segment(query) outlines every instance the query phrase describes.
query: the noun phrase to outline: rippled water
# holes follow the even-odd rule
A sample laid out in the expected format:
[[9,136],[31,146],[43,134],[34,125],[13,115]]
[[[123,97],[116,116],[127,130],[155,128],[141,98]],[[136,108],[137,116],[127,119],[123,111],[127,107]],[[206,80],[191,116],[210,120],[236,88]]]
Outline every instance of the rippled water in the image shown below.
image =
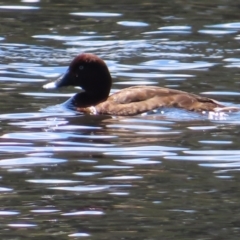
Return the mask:
[[239,69],[240,65],[239,50],[240,28],[238,3],[234,1],[193,2],[189,1],[123,1],[114,3],[110,1],[68,1],[20,0],[14,1],[3,1],[0,6],[1,25],[0,32],[0,81],[1,85],[0,142],[1,202],[0,239],[73,239],[77,238],[102,239],[240,239],[238,207],[239,203],[239,181],[240,159],[239,136],[240,113],[233,113],[223,116],[193,113],[177,109],[164,109],[144,115],[131,117],[92,116],[82,115],[67,109],[61,104],[79,90],[72,88],[49,91],[43,89],[42,85],[64,73],[71,59],[80,52],[92,52],[103,58],[109,67],[113,78],[113,92],[129,86],[143,84],[170,87],[211,97],[227,105],[239,105]]

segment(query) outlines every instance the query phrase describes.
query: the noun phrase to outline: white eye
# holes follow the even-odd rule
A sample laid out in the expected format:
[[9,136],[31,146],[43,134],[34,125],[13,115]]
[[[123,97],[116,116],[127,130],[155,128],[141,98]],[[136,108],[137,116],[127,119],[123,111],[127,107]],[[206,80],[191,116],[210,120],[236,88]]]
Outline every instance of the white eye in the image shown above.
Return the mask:
[[79,68],[79,70],[83,70],[84,68],[84,66],[80,65]]

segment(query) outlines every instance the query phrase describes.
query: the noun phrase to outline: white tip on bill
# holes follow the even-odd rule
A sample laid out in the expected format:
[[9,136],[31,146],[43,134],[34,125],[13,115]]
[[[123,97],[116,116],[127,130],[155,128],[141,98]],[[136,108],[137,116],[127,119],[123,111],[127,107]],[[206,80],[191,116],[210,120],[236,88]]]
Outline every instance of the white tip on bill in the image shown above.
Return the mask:
[[52,82],[48,83],[44,85],[43,84],[43,88],[48,89],[53,89],[57,88],[57,86],[55,82]]

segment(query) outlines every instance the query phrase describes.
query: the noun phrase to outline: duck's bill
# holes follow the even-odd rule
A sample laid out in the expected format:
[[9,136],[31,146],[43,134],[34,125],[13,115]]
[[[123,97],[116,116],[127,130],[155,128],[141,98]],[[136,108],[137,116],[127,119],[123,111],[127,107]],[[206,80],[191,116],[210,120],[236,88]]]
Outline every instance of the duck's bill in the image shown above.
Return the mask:
[[48,83],[44,85],[43,84],[43,88],[48,89],[56,89],[57,87],[57,86],[56,82],[52,82]]
[[56,80],[52,82],[48,83],[44,85],[43,84],[43,88],[48,89],[54,89],[59,88],[61,87],[71,85],[68,83],[72,82],[70,81],[71,77],[70,79],[70,74],[68,70],[64,75],[61,76]]

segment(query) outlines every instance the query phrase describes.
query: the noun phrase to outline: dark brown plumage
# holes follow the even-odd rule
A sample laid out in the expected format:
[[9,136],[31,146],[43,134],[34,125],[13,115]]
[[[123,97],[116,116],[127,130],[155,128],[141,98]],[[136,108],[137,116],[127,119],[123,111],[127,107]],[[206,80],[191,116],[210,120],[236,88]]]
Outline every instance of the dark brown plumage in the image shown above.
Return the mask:
[[162,107],[171,107],[182,108],[191,111],[212,111],[227,110],[231,109],[235,110],[238,108],[230,108],[223,105],[212,99],[204,97],[178,90],[171,89],[153,86],[133,86],[122,90],[109,96],[112,82],[111,76],[105,62],[94,54],[84,53],[74,58],[69,67],[66,73],[54,82],[44,85],[44,88],[55,88],[72,85],[75,86],[80,86],[85,92],[78,93],[70,100],[71,104],[79,111],[91,114],[117,115],[126,116],[139,114]]

